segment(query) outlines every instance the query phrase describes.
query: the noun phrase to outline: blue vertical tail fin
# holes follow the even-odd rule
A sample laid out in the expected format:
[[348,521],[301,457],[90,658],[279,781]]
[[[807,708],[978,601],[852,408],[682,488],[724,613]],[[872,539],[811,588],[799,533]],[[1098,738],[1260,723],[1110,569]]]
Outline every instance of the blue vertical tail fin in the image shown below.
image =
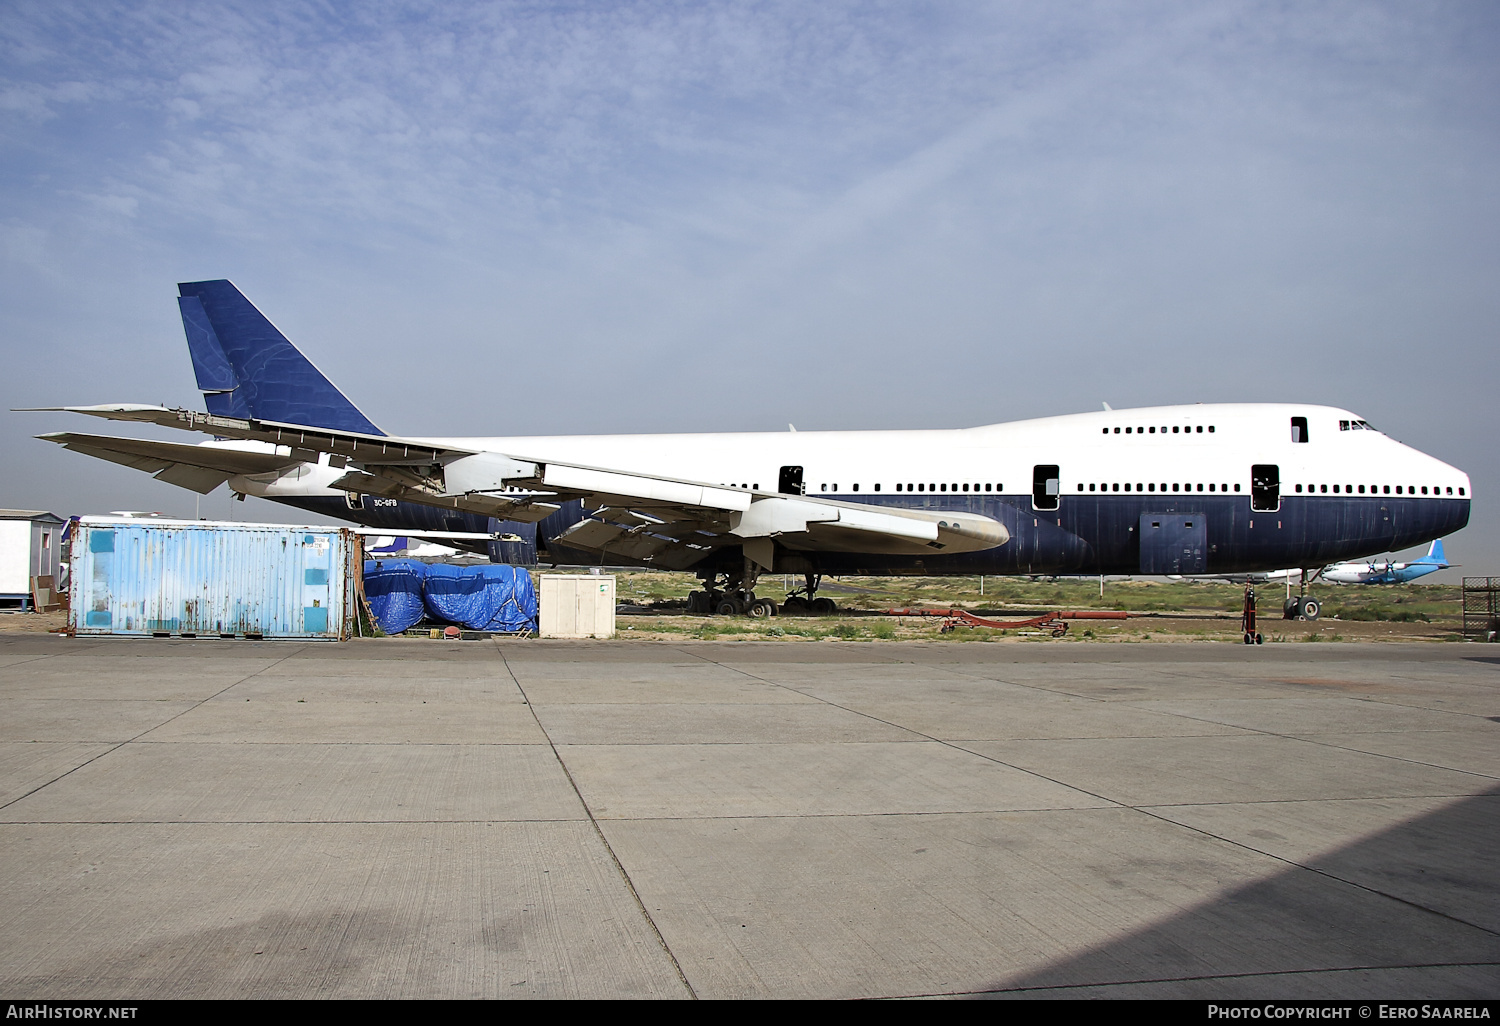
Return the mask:
[[1434,564],[1442,566],[1448,566],[1441,538],[1433,541],[1428,553],[1416,562],[1424,564]]
[[179,305],[196,378],[210,413],[380,435],[385,434],[349,401],[304,355],[227,280],[179,283]]

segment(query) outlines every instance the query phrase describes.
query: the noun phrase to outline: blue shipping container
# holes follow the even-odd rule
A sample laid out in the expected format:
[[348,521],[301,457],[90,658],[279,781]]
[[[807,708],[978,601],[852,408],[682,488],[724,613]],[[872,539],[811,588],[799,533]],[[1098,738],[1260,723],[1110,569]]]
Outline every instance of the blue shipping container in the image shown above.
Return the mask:
[[72,539],[69,628],[78,635],[160,635],[344,640],[353,633],[360,546],[352,531],[338,528],[124,518],[84,517]]

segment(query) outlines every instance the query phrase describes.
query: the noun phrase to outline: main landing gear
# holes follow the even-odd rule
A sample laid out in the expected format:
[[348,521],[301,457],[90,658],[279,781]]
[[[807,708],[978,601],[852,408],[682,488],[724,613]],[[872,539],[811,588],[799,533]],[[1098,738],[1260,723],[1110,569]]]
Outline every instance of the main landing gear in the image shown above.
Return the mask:
[[758,580],[759,570],[753,562],[746,560],[742,571],[701,571],[698,575],[704,586],[703,590],[690,592],[687,602],[687,611],[691,614],[749,615],[758,619],[777,615],[779,608],[773,600],[757,597],[753,590]]
[[744,569],[739,571],[701,571],[698,575],[705,587],[689,594],[687,600],[687,613],[698,615],[747,615],[758,618],[780,615],[831,615],[838,608],[831,599],[814,597],[822,576],[810,573],[805,575],[806,586],[791,592],[780,605],[771,599],[757,597],[754,591],[760,572],[756,564],[747,560]]

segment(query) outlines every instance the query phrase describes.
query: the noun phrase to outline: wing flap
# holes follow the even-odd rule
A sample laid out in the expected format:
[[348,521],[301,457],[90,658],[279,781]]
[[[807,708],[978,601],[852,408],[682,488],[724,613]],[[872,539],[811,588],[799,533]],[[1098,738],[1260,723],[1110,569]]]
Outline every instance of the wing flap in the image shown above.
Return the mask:
[[629,511],[606,509],[597,511],[590,517],[571,527],[555,540],[556,545],[589,553],[605,563],[612,557],[622,561],[637,561],[668,569],[685,569],[697,563],[715,548],[724,543],[724,539],[683,530],[680,538],[658,533],[654,524],[629,525],[617,523],[605,518]]
[[181,464],[173,464],[153,475],[157,480],[204,494],[208,494],[235,475],[226,472]]
[[730,511],[744,511],[750,508],[753,496],[750,491],[718,487],[698,483],[568,465],[546,464],[542,476],[542,483],[548,487],[595,496],[606,501],[619,499],[622,504],[656,505],[669,508],[703,508]]

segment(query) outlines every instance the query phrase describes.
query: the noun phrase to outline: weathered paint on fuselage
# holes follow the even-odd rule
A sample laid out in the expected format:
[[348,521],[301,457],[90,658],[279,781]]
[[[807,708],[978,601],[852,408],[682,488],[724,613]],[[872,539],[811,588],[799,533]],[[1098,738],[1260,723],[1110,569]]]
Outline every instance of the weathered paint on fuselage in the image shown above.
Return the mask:
[[[776,571],[944,574],[1136,573],[1142,570],[1140,534],[1142,514],[1192,514],[1207,526],[1203,574],[1315,566],[1410,546],[1455,532],[1467,523],[1472,492],[1467,474],[1372,429],[1343,426],[1364,423],[1347,410],[1290,404],[1191,405],[1083,414],[960,430],[432,439],[439,444],[500,452],[528,460],[563,462],[776,492],[781,467],[800,466],[807,494],[868,504],[979,512],[1002,522],[1011,540],[991,550],[960,555],[897,556],[778,551]],[[472,515],[366,497],[366,510],[348,510],[340,493],[317,489],[323,467],[299,486],[255,490],[255,494],[389,530],[496,530],[522,538],[491,550],[492,557],[521,562],[540,545],[548,562],[589,563],[598,555],[567,550],[556,539],[585,513],[573,502],[532,529]],[[1252,468],[1260,464],[1277,467],[1280,487],[1274,504],[1262,493],[1252,509]],[[1033,479],[1041,466],[1060,467],[1055,510],[1033,495]],[[724,546],[702,566],[733,566],[742,558],[739,546]]]

